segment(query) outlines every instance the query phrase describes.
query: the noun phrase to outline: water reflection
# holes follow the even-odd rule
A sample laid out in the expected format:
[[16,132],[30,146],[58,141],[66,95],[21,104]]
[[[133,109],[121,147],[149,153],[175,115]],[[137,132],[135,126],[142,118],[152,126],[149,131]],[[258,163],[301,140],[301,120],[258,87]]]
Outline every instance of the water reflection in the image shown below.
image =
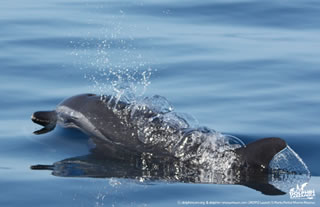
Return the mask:
[[131,154],[127,154],[123,152],[99,147],[92,150],[90,154],[82,156],[68,158],[54,163],[51,165],[33,165],[30,169],[37,170],[51,170],[53,176],[68,177],[80,177],[103,178],[123,178],[139,180],[140,182],[147,181],[179,182],[186,183],[221,184],[234,184],[246,186],[261,192],[266,195],[283,195],[287,193],[289,188],[308,181],[309,176],[300,175],[287,173],[284,175],[266,174],[265,172],[255,171],[250,171],[230,169],[227,173],[222,173],[218,171],[212,171],[197,167],[190,164],[184,163],[172,157],[157,157],[150,153]]

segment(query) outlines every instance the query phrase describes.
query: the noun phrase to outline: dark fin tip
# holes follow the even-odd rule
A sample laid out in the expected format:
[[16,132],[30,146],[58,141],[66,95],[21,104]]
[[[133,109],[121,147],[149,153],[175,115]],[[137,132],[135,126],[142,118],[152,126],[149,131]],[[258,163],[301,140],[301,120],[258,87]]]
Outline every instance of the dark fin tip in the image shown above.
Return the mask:
[[29,167],[31,168],[29,169],[36,170],[53,170],[54,166],[55,165],[34,165]]
[[268,183],[258,183],[252,182],[250,183],[244,183],[243,185],[261,192],[262,194],[271,196],[280,195],[285,195],[286,193],[278,189],[272,185]]

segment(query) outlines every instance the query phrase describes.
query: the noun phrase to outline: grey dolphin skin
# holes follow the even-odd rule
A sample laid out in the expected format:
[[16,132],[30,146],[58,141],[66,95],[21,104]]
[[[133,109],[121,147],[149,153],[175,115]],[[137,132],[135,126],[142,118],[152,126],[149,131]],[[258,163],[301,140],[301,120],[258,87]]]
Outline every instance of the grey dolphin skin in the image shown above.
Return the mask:
[[[32,169],[48,169],[53,170],[55,175],[59,175],[60,170],[75,160],[85,161],[96,166],[98,160],[103,160],[109,165],[115,166],[114,161],[105,161],[113,158],[130,162],[129,160],[141,160],[141,157],[148,157],[151,153],[153,157],[149,159],[150,165],[161,165],[156,160],[163,160],[162,165],[167,166],[174,165],[176,169],[177,163],[185,169],[193,170],[192,164],[180,160],[165,142],[161,141],[155,144],[143,143],[139,137],[139,126],[131,122],[131,115],[135,107],[129,107],[128,103],[122,101],[118,101],[110,96],[100,96],[93,94],[81,94],[67,99],[58,105],[55,110],[35,112],[32,116],[32,121],[44,127],[33,133],[38,134],[43,134],[52,131],[58,124],[64,127],[76,128],[80,130],[91,137],[96,146],[91,155],[83,157],[68,159],[58,162],[51,166],[43,165],[38,165],[32,166]],[[273,157],[287,146],[286,142],[280,138],[265,138],[233,150],[238,158],[237,164],[232,167],[234,172],[238,172],[251,175],[248,181],[248,176],[244,176],[233,183],[244,185],[259,190],[265,194],[274,195],[284,194],[283,192],[266,183],[266,178],[269,171],[269,164]],[[128,164],[124,167],[119,164],[118,169],[114,171],[110,170],[104,175],[96,171],[92,173],[78,165],[83,171],[83,176],[94,177],[111,177],[121,174],[126,174],[124,177],[133,177],[142,172],[136,169],[131,169],[132,165]],[[174,126],[170,126],[165,130],[160,130],[162,124],[156,119],[152,119],[155,128],[159,127],[159,136],[168,136],[168,133],[178,133]],[[139,115],[145,118],[154,117],[156,113],[151,109],[146,109]],[[189,182],[191,174],[195,179],[198,173],[186,173],[188,178],[182,177],[179,181]],[[176,172],[170,173],[162,173],[167,179],[176,177]],[[187,134],[194,129],[185,129],[183,133]],[[198,145],[194,145],[189,150],[197,150]],[[132,172],[131,176],[127,175],[126,170]],[[159,176],[159,171],[154,174]]]

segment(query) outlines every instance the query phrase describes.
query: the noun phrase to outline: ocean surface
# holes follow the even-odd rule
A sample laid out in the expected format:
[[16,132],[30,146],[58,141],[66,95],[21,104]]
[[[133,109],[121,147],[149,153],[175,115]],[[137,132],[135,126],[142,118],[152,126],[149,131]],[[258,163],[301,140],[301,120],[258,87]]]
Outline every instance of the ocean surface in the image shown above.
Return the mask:
[[[313,0],[300,1],[296,0],[270,1],[247,0],[185,1],[170,0],[129,1],[103,0],[94,1],[84,0],[53,0],[49,1],[21,0],[1,1],[0,8],[0,166],[0,206],[204,206],[319,206],[320,180],[320,138],[320,2]],[[49,165],[60,160],[88,154],[88,137],[75,130],[58,128],[47,134],[35,136],[32,132],[40,128],[29,119],[34,111],[51,110],[64,99],[73,95],[86,92],[105,93],[119,89],[119,85],[123,86],[122,91],[130,91],[136,96],[159,94],[167,98],[177,111],[191,114],[203,125],[221,132],[236,136],[246,143],[265,137],[281,137],[305,162],[312,174],[306,189],[316,191],[313,199],[293,199],[288,195],[269,196],[250,188],[239,185],[201,184],[157,181],[145,182],[136,179],[67,177],[52,176],[49,170],[38,171],[29,169],[31,165],[44,164]]]

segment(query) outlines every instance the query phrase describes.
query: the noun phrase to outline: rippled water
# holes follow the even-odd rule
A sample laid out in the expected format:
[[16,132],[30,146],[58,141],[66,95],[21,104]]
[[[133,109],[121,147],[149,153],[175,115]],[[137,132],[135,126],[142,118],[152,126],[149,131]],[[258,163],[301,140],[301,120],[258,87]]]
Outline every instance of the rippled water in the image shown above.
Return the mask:
[[319,155],[319,83],[320,76],[319,23],[320,6],[318,1],[198,1],[95,1],[75,0],[31,1],[13,0],[0,4],[0,55],[1,83],[0,138],[0,181],[1,185],[0,206],[112,206],[183,206],[183,201],[245,202],[254,201],[265,202],[272,201],[283,202],[302,201],[289,198],[289,194],[278,196],[266,196],[255,190],[239,185],[190,184],[157,182],[145,183],[138,180],[113,178],[106,179],[84,178],[67,178],[52,176],[49,171],[32,171],[29,166],[37,164],[50,164],[64,159],[88,154],[87,137],[76,131],[57,128],[53,133],[40,136],[31,133],[38,128],[29,118],[34,111],[52,109],[64,98],[80,93],[110,91],[121,78],[133,80],[134,85],[127,85],[122,89],[131,88],[137,94],[142,94],[147,85],[146,95],[159,94],[167,98],[178,112],[186,112],[197,118],[199,123],[221,132],[237,136],[246,143],[264,137],[275,136],[284,138],[292,149],[300,155],[313,175],[306,189],[315,189],[316,197],[312,201],[317,203],[319,198],[320,170],[317,159]]

